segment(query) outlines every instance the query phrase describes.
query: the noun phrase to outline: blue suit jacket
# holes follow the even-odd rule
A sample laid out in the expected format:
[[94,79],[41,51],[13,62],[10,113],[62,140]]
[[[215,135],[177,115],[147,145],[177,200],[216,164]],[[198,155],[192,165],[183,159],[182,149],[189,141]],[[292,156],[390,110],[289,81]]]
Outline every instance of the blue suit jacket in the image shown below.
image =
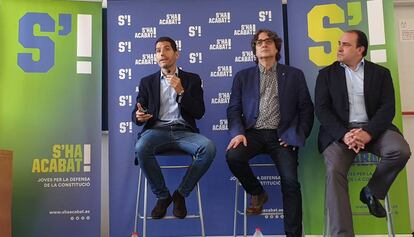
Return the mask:
[[[294,146],[301,147],[305,145],[305,140],[310,134],[314,122],[313,106],[303,72],[299,69],[288,66],[278,63],[277,68],[279,101],[281,118],[278,130],[279,137],[289,145]],[[254,127],[256,123],[259,113],[260,89],[260,75],[259,66],[248,68],[237,73],[233,82],[232,91],[229,105],[227,109],[227,115],[230,133],[232,137],[242,134],[244,135],[246,130]]]
[[[179,103],[179,107],[181,115],[185,121],[189,124],[194,132],[199,132],[194,119],[201,119],[205,112],[203,96],[203,91],[201,87],[201,80],[199,75],[192,73],[179,70],[178,76],[181,80],[181,83],[185,91],[181,99],[181,103]],[[132,113],[132,119],[138,126],[144,125],[142,132],[149,128],[153,127],[155,123],[159,118],[160,100],[160,78],[161,72],[159,71],[143,78],[142,78],[140,82],[138,95],[136,99],[143,107],[148,109],[148,113],[154,116],[145,123],[141,123],[136,120],[135,113],[137,108],[136,105]],[[178,95],[176,100],[178,103]]]

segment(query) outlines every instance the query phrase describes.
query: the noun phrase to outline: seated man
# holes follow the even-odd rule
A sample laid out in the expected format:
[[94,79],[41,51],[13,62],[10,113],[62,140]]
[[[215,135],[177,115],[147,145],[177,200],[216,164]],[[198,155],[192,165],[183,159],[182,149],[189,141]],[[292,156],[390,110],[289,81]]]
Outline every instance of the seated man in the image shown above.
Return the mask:
[[[191,192],[199,180],[209,167],[215,157],[216,149],[211,140],[199,134],[196,126],[195,119],[199,119],[204,115],[205,111],[201,81],[198,75],[181,70],[175,65],[179,55],[175,41],[168,37],[161,37],[155,42],[156,58],[161,70],[141,79],[137,99],[137,105],[132,114],[133,121],[139,126],[144,125],[135,146],[136,155],[142,170],[149,181],[153,193],[157,196],[158,200],[151,214],[152,218],[157,219],[163,218],[170,203],[174,202],[173,215],[179,218],[184,218],[187,214],[185,199]],[[184,176],[180,185],[174,193],[172,197],[166,185],[159,165],[154,155],[159,151],[181,150],[194,156],[195,158]]]
[[409,146],[399,131],[392,123],[395,113],[395,103],[393,83],[389,70],[381,66],[364,59],[367,53],[368,47],[367,36],[360,30],[351,30],[344,33],[340,39],[336,62],[320,71],[317,79],[315,91],[315,107],[316,115],[321,124],[319,132],[319,149],[323,154],[326,166],[326,204],[329,227],[329,236],[351,237],[355,236],[353,229],[352,215],[348,191],[348,184],[347,175],[355,157],[361,150],[366,150],[380,157],[381,160],[367,185],[360,191],[360,200],[367,205],[371,214],[377,217],[385,217],[386,213],[378,199],[384,199],[392,183],[407,162],[411,154]]
[[283,201],[285,234],[289,237],[302,237],[302,202],[300,186],[297,173],[298,159],[298,147],[304,146],[306,137],[311,133],[314,117],[313,106],[304,76],[301,70],[288,66],[279,63],[282,40],[276,33],[266,29],[257,31],[251,42],[253,52],[257,58],[257,65],[243,70],[237,73],[234,79],[230,101],[227,112],[230,133],[232,138],[227,148],[227,162],[230,169],[244,187],[247,193],[252,194],[251,205],[247,210],[247,214],[260,214],[268,197],[262,186],[253,173],[248,162],[256,155],[262,153],[269,153],[280,175]]

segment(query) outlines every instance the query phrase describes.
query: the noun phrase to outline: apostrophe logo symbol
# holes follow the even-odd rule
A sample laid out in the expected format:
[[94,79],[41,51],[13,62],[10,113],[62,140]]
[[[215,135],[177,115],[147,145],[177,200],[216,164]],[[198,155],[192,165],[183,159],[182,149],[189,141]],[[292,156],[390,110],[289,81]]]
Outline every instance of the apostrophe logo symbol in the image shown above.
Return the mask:
[[[18,53],[18,58],[17,62],[19,66],[24,72],[31,73],[45,73],[52,69],[55,64],[55,40],[60,38],[52,38],[44,33],[54,33],[58,32],[58,36],[65,37],[72,33],[72,14],[58,14],[58,27],[56,27],[56,21],[47,13],[34,13],[28,12],[19,21],[19,43],[24,47],[25,51],[32,51],[28,52]],[[92,67],[90,59],[92,56],[92,15],[77,14],[77,57],[82,59],[77,59],[77,74],[92,74]]]

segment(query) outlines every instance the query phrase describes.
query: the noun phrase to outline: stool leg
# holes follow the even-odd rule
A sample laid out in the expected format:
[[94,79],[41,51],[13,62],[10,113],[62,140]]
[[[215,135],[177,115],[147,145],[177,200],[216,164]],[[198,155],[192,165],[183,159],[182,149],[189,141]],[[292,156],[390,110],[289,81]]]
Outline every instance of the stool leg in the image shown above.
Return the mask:
[[386,215],[387,225],[388,233],[388,237],[394,237],[395,235],[393,226],[392,217],[392,211],[390,206],[389,195],[387,194],[384,201],[385,203]]
[[143,237],[146,237],[147,225],[147,207],[148,189],[148,182],[146,177],[144,180],[144,206],[143,223]]
[[197,193],[198,201],[199,211],[201,226],[202,237],[206,237],[205,236],[204,219],[202,207],[201,194],[200,187],[198,183],[197,184]]
[[235,181],[236,186],[235,189],[234,209],[234,213],[233,228],[233,237],[236,237],[237,235],[237,216],[238,218],[237,214],[238,202],[238,189],[239,183],[237,179]]
[[323,235],[324,237],[328,237],[329,235],[329,226],[330,222],[329,224],[328,208],[326,202],[326,192],[327,192],[326,188],[326,184],[325,185],[324,203],[324,231]]
[[244,233],[244,237],[247,237],[247,193],[245,189],[244,191],[244,206],[243,217]]
[[137,227],[139,212],[140,193],[141,187],[141,183],[142,171],[140,168],[139,172],[138,181],[137,189],[136,206],[135,214],[134,225],[134,232],[137,232]]

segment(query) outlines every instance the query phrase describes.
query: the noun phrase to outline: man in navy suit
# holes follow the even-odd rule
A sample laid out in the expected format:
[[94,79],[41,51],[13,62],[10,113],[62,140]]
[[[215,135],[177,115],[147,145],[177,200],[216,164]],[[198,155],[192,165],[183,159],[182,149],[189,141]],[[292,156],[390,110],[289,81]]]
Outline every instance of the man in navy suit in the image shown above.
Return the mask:
[[[191,73],[178,69],[176,62],[179,56],[175,41],[168,37],[161,37],[155,42],[156,58],[161,70],[141,79],[137,99],[137,105],[132,113],[132,119],[139,126],[144,125],[135,146],[136,155],[140,166],[149,181],[152,190],[158,199],[156,204],[151,213],[152,218],[159,219],[165,216],[167,207],[174,202],[173,215],[179,218],[184,218],[187,214],[185,200],[202,176],[207,170],[215,157],[216,149],[211,140],[199,134],[196,126],[195,119],[200,119],[204,115],[205,110],[200,78],[197,74]],[[167,188],[159,165],[154,155],[169,150],[181,150],[194,156],[195,158],[184,176],[180,185],[172,196]]]
[[282,40],[275,32],[264,29],[257,32],[250,43],[256,58],[257,66],[245,69],[237,73],[234,79],[230,101],[227,112],[230,133],[232,138],[227,148],[227,162],[230,169],[240,182],[248,193],[252,195],[250,206],[247,210],[247,214],[260,214],[268,197],[262,186],[251,170],[248,161],[260,153],[269,153],[280,175],[282,188],[285,232],[287,236],[299,237],[302,233],[302,203],[300,187],[297,174],[298,158],[298,148],[304,146],[306,137],[310,134],[313,123],[313,106],[304,76],[301,70],[288,66],[279,63]]
[[319,149],[323,154],[326,166],[326,202],[329,236],[342,237],[351,237],[355,236],[353,229],[352,216],[348,191],[348,184],[347,175],[355,157],[359,152],[366,150],[382,158],[367,185],[360,191],[360,200],[367,205],[371,214],[377,217],[385,217],[386,213],[378,199],[384,199],[391,185],[398,174],[404,167],[411,154],[409,146],[399,131],[392,123],[395,113],[395,103],[393,83],[389,70],[381,66],[364,59],[367,53],[368,45],[367,36],[360,30],[351,30],[344,33],[340,39],[336,62],[320,71],[317,79],[315,91],[315,107],[316,115],[321,124],[319,132]]

